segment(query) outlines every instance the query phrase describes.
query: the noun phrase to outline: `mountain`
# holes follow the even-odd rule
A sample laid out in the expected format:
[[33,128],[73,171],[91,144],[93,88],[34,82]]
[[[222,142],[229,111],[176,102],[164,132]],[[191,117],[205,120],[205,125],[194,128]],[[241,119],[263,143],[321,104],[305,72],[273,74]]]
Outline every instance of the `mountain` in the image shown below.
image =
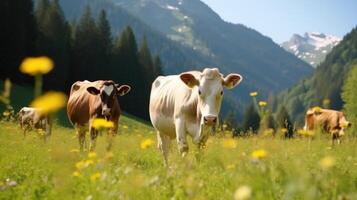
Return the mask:
[[287,88],[313,71],[311,66],[287,52],[269,38],[252,29],[240,24],[234,24],[223,21],[218,15],[205,4],[198,0],[75,0],[59,0],[64,10],[66,17],[71,20],[78,18],[86,5],[90,5],[95,15],[102,9],[106,10],[115,35],[129,25],[133,28],[135,33],[139,40],[145,35],[153,52],[160,55],[164,64],[164,73],[169,74],[178,73],[183,71],[213,66],[219,67],[222,73],[236,72],[242,74],[244,81],[237,89],[227,92],[222,109],[223,112],[234,109],[237,117],[241,114],[236,108],[247,105],[252,100],[248,95],[250,91],[257,90],[264,96]]
[[289,41],[282,43],[281,46],[287,51],[291,53],[315,67],[323,61],[328,53],[341,41],[341,38],[331,35],[327,35],[322,33],[314,32],[306,33],[302,36],[298,34],[294,34]]
[[347,34],[339,44],[333,48],[331,52],[327,55],[325,60],[319,65],[314,73],[309,77],[301,81],[294,86],[278,95],[276,102],[277,111],[280,106],[285,106],[289,112],[290,116],[299,124],[303,123],[304,112],[310,107],[317,106],[327,107],[338,110],[342,109],[343,103],[341,96],[341,89],[344,83],[344,81],[352,66],[357,63],[357,26],[351,32]]

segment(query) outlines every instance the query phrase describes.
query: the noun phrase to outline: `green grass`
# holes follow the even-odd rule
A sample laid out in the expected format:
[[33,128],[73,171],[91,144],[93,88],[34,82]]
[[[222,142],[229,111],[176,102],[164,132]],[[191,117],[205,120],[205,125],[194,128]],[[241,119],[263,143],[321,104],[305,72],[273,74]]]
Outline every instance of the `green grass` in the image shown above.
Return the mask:
[[[232,141],[221,133],[209,139],[207,146],[198,162],[195,156],[196,148],[190,143],[190,151],[187,157],[181,158],[174,143],[170,157],[170,168],[164,168],[161,154],[156,147],[156,135],[151,127],[126,117],[121,117],[119,134],[115,138],[112,159],[105,153],[106,139],[104,134],[98,138],[97,149],[97,157],[91,160],[95,163],[80,170],[80,177],[72,176],[78,161],[89,159],[86,152],[82,153],[76,152],[78,145],[73,129],[55,126],[51,140],[46,143],[34,132],[24,139],[18,125],[7,122],[0,122],[0,199],[232,199],[237,188],[244,185],[250,187],[252,191],[252,199],[337,199],[342,198],[357,199],[357,151],[355,139],[345,139],[342,144],[331,148],[329,139],[323,137],[315,140],[301,139],[284,140],[277,138],[252,137],[234,139],[237,144],[236,148],[227,148],[224,141]],[[251,152],[258,149],[264,149],[269,154],[259,161],[252,161]],[[323,170],[320,165],[320,160],[327,156],[335,158],[335,165]],[[141,142],[147,139],[155,141],[153,145],[146,149],[140,149]],[[5,187],[6,179],[16,181],[18,185],[11,187]],[[91,176],[97,172],[101,173],[98,180],[91,180]]]

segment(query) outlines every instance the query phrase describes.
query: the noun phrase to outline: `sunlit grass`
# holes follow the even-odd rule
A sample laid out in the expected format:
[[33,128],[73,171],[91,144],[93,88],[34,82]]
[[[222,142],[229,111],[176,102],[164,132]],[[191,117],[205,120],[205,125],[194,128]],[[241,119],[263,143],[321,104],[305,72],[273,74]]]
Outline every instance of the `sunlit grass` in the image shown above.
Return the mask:
[[[170,168],[164,168],[162,156],[156,146],[156,135],[151,127],[134,121],[123,116],[120,121],[119,133],[115,138],[114,146],[111,152],[105,152],[107,138],[104,133],[98,139],[96,153],[78,152],[78,142],[73,129],[54,126],[52,137],[46,144],[34,131],[24,139],[17,124],[0,122],[0,189],[0,199],[34,199],[38,198],[59,199],[170,199],[231,199],[239,197],[252,197],[252,199],[336,199],[346,197],[357,199],[357,151],[355,139],[344,139],[342,144],[331,147],[330,138],[322,137],[318,139],[302,138],[287,140],[270,137],[252,137],[233,139],[228,135],[222,133],[210,138],[201,156],[197,159],[198,149],[190,142],[190,151],[187,157],[181,159],[174,140],[169,158]],[[6,186],[7,180],[16,182],[16,186]]]

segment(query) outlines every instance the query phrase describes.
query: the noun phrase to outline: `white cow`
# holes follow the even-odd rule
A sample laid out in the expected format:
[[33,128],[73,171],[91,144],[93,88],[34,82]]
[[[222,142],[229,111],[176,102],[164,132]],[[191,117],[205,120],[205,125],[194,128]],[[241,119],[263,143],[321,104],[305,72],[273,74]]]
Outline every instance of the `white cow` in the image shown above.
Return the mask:
[[203,72],[195,71],[186,72],[179,75],[164,76],[160,76],[153,82],[151,91],[150,102],[150,118],[153,125],[157,132],[158,146],[163,154],[165,165],[168,165],[168,156],[171,140],[176,138],[179,151],[183,157],[188,153],[188,147],[186,137],[186,133],[193,137],[193,142],[201,147],[205,144],[209,134],[213,131],[213,127],[218,124],[218,117],[220,110],[223,94],[223,86],[231,90],[242,81],[242,76],[238,74],[229,74],[224,78],[217,68],[210,69],[206,68]]
[[49,136],[51,133],[51,128],[48,120],[48,116],[44,114],[41,113],[38,109],[31,107],[24,107],[19,111],[18,115],[20,123],[20,125],[24,132],[24,136],[26,136],[26,132],[34,128],[41,129],[47,132],[45,136]]

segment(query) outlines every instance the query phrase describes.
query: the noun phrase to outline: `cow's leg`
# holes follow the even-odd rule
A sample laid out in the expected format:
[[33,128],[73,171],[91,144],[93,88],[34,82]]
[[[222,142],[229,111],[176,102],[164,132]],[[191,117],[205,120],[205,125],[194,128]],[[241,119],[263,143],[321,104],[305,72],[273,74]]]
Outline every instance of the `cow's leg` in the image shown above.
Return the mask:
[[113,129],[109,129],[108,131],[107,142],[107,149],[105,149],[109,152],[111,149],[114,141],[113,141],[115,136],[117,133],[117,127]]
[[176,138],[178,146],[178,149],[182,156],[183,157],[185,157],[188,151],[188,146],[186,138],[186,132],[184,124],[184,120],[177,118],[175,121]]
[[162,154],[164,158],[164,164],[167,168],[168,164],[168,157],[170,149],[171,144],[171,140],[170,137],[164,134],[157,131],[157,135],[158,147],[162,153]]
[[83,128],[79,128],[77,129],[78,139],[81,153],[82,151],[83,153],[84,148],[85,138],[86,132]]
[[91,127],[90,130],[90,142],[89,149],[90,151],[94,151],[94,150],[96,146],[96,140],[98,133],[99,132],[95,129]]

